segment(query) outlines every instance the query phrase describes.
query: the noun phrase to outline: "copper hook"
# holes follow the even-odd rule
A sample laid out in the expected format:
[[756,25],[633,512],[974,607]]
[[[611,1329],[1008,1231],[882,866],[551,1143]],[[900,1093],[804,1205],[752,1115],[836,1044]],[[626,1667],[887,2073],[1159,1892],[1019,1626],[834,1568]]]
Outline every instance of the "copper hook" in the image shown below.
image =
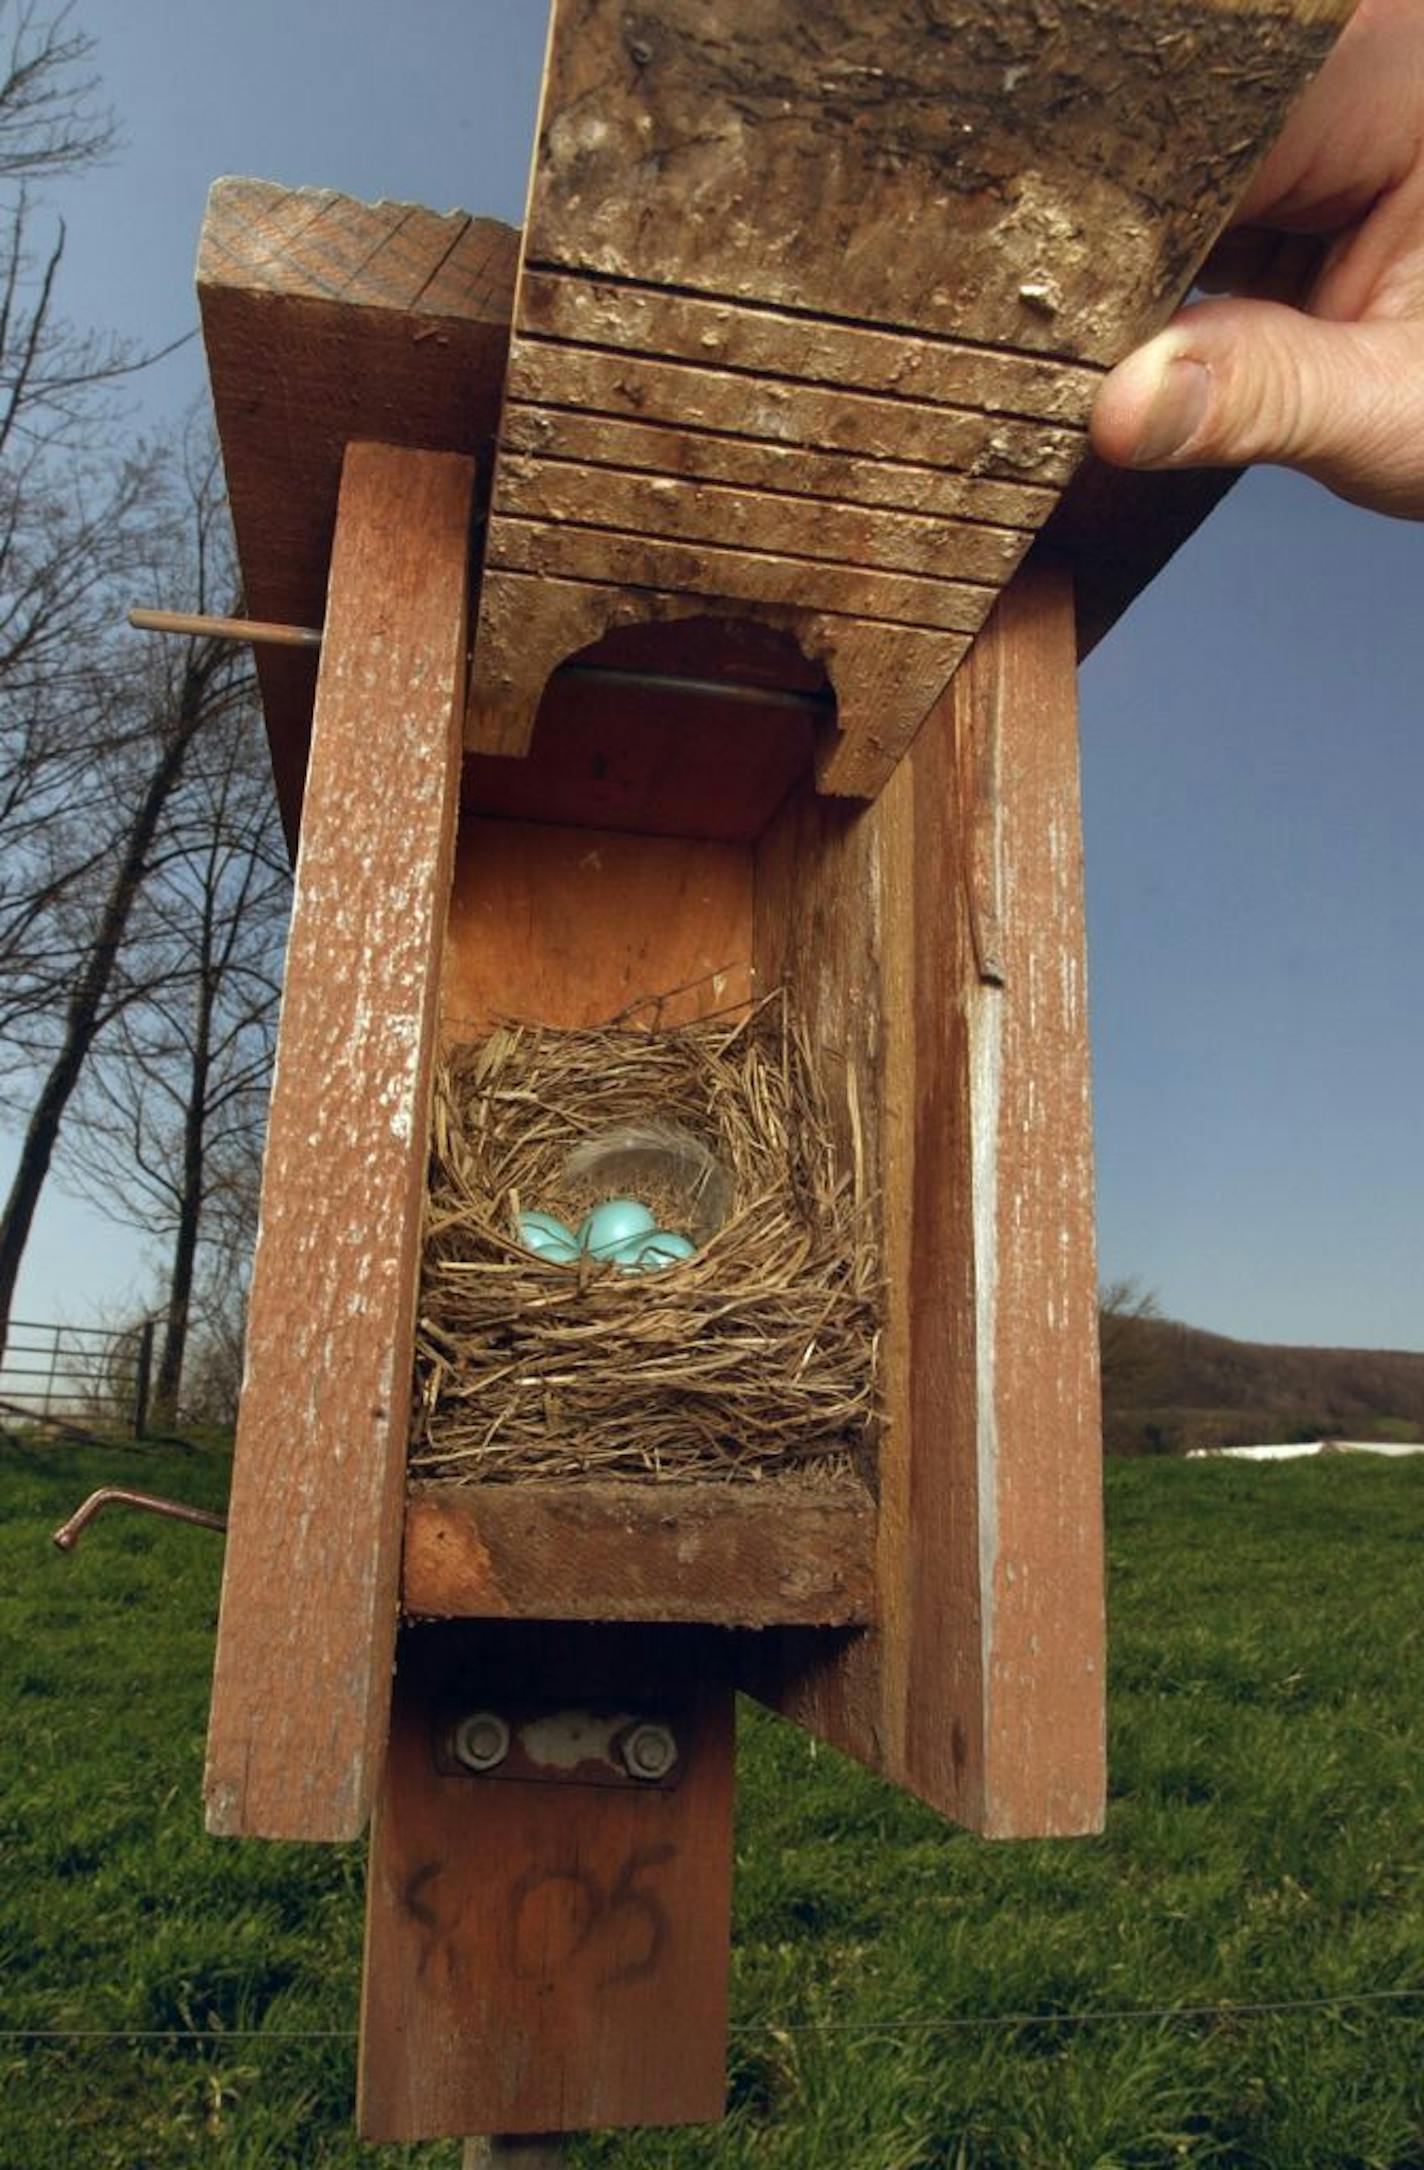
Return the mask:
[[105,1508],[114,1505],[124,1505],[195,1526],[226,1531],[226,1518],[198,1508],[153,1495],[121,1487],[104,1487],[93,1492],[61,1527],[53,1533],[53,1543],[65,1553],[74,1550],[84,1529]]

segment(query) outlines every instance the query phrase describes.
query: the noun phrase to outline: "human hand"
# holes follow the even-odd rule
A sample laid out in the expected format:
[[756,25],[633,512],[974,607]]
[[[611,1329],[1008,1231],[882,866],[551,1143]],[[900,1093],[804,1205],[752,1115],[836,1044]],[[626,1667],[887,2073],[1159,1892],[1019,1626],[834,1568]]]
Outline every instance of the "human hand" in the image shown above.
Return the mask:
[[[1202,276],[1202,285],[1223,287],[1228,297],[1192,304],[1106,376],[1090,423],[1092,444],[1113,463],[1149,469],[1270,462],[1298,469],[1359,504],[1403,517],[1424,518],[1424,0],[1363,0],[1321,71],[1302,97]],[[1282,255],[1282,237],[1318,237],[1325,244],[1318,271],[1298,307],[1267,298]],[[1302,246],[1293,238],[1283,245],[1287,257]]]

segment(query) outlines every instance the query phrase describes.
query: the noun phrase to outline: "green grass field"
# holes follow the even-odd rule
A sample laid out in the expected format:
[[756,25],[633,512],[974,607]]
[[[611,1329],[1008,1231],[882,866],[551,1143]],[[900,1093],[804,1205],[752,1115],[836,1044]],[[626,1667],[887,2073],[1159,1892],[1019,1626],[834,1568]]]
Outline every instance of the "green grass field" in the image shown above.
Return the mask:
[[[1272,1468],[1154,1462],[1110,1467],[1113,1791],[1107,1835],[1098,1841],[993,1847],[967,1837],[752,1709],[743,1720],[730,2114],[721,2130],[589,2138],[574,2153],[581,2164],[763,2170],[1081,2170],[1169,2164],[1387,2170],[1424,2165],[1424,1998],[1344,2002],[1318,2011],[1047,2021],[1018,2014],[1123,2014],[1424,1990],[1424,1466],[1345,1459]],[[350,2137],[362,1871],[360,1850],[235,1845],[202,1834],[198,1785],[221,1540],[135,1517],[102,1520],[70,1561],[50,1549],[47,1534],[94,1482],[124,1479],[217,1505],[223,1470],[211,1455],[13,1446],[0,1450],[0,1643],[5,1679],[0,1818],[2,2029],[99,2030],[100,2039],[0,2042],[0,2170],[281,2170],[288,2165],[458,2164],[457,2146],[368,2151]],[[167,2028],[198,2035],[170,2043],[111,2038]]]

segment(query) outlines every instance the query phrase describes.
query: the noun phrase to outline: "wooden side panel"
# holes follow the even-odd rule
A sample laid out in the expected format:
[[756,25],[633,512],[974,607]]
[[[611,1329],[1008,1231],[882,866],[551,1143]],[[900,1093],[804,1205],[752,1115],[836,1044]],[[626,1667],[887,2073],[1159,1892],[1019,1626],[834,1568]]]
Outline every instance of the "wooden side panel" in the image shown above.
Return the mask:
[[632,1022],[673,1024],[735,1007],[750,999],[752,856],[747,846],[468,818],[462,825],[451,905],[442,1002],[445,1034],[454,1040],[474,1038],[501,1017],[567,1028],[604,1024],[627,1011]]
[[[492,1625],[414,1630],[403,1642],[389,1757],[373,1838],[363,1996],[359,2125],[368,2140],[400,2141],[476,2132],[523,2133],[716,2119],[724,2108],[734,1724],[724,1637],[692,1629],[523,1630]],[[438,1764],[441,1727],[463,1708],[512,1709],[525,1693],[554,1706],[590,1700],[667,1720],[683,1761],[678,1782],[668,1789],[469,1775]]]
[[794,980],[835,1079],[851,1075],[862,1105],[876,1105],[887,1277],[886,1428],[879,1459],[878,1631],[836,1642],[795,1631],[749,1644],[749,1679],[764,1694],[971,1827],[996,1836],[1064,1833],[1097,1828],[1103,1793],[1103,1626],[1095,1273],[1071,593],[1060,574],[1020,574],[960,676],[874,808],[855,814],[803,801],[770,833],[758,867],[758,970]]
[[563,1620],[693,1622],[752,1627],[791,1621],[832,1625],[869,1621],[874,1615],[875,1505],[857,1481],[848,1478],[843,1485],[736,1487],[713,1485],[413,1483],[405,1526],[403,1609],[410,1616]]
[[460,457],[361,444],[348,452],[341,494],[263,1185],[208,1750],[208,1827],[218,1833],[345,1839],[363,1828],[384,1740],[397,1605],[409,1387],[432,1056],[456,811],[472,463]]
[[1005,595],[997,639],[959,698],[991,744],[977,748],[977,812],[987,834],[973,929],[980,960],[980,1006],[973,1022],[976,1310],[980,1359],[980,1576],[984,1599],[986,1706],[984,1830],[994,1837],[1100,1829],[1105,1788],[1102,1464],[1091,1107],[1072,587],[1065,575],[1046,572]]

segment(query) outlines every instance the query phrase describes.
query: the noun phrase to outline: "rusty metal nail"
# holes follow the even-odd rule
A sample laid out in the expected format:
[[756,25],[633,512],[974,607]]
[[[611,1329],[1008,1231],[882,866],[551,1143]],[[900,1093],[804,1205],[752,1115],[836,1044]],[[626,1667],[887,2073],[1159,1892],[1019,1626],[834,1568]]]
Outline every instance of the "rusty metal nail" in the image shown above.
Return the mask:
[[678,1751],[674,1736],[667,1726],[655,1723],[642,1723],[633,1727],[623,1741],[622,1753],[625,1766],[632,1777],[651,1782],[665,1777],[677,1760]]
[[455,1759],[468,1770],[479,1774],[495,1768],[505,1760],[510,1748],[510,1731],[505,1719],[490,1711],[477,1711],[459,1720],[454,1732],[452,1746]]

